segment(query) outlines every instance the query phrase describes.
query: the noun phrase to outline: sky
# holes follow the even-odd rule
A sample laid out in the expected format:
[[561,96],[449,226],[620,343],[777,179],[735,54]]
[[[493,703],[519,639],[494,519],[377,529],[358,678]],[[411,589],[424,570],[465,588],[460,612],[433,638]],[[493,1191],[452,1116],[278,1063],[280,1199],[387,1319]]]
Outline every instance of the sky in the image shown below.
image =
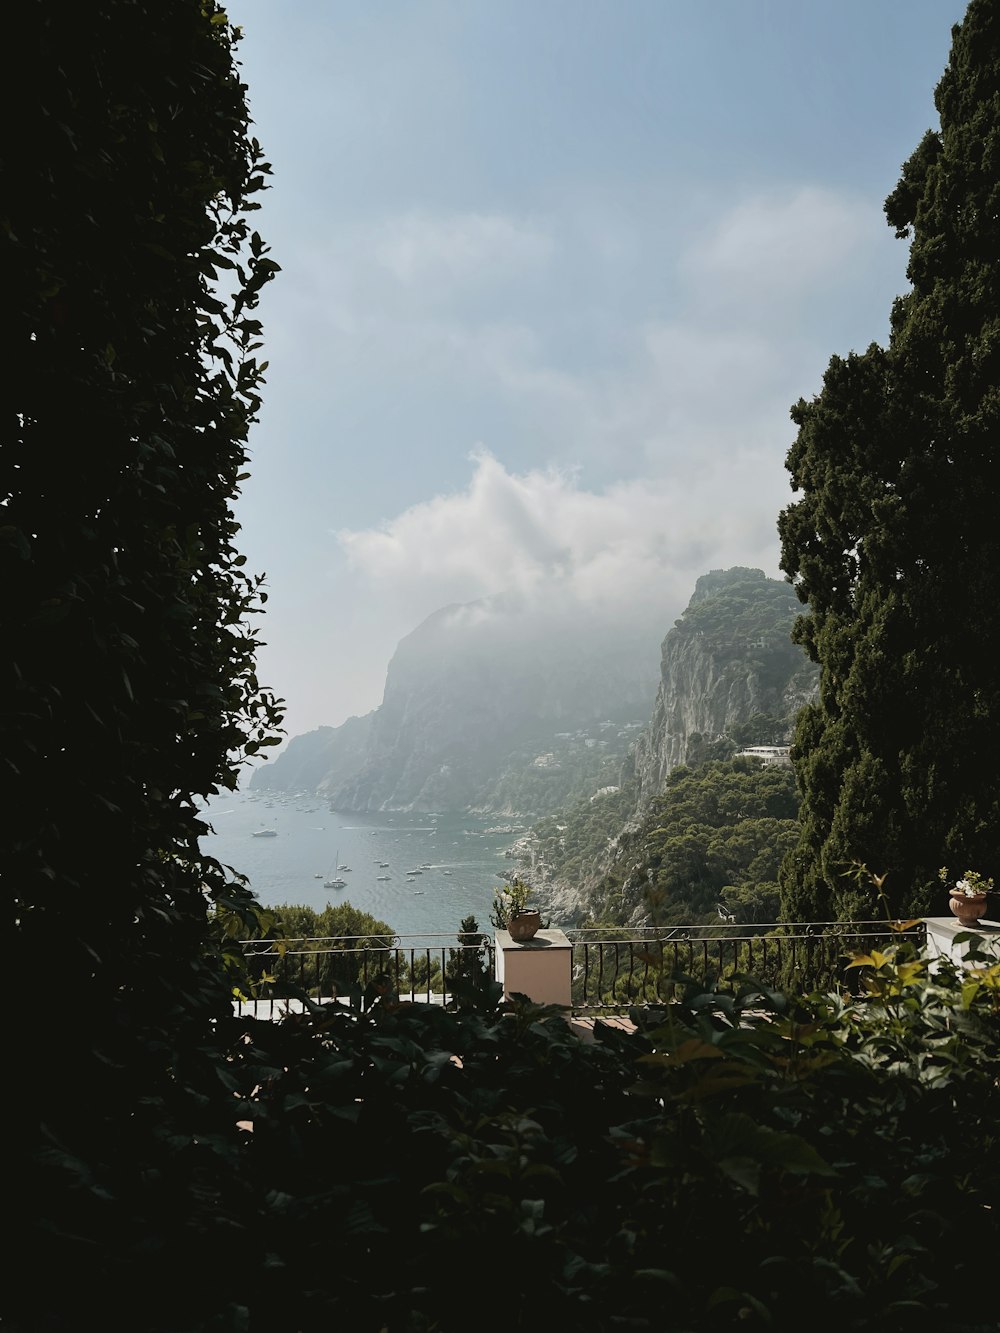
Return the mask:
[[794,499],[783,460],[794,437],[790,405],[819,392],[828,359],[887,339],[890,302],[906,288],[907,246],[888,229],[881,209],[906,159],[937,119],[932,96],[966,5],[959,0],[371,0],[231,0],[229,16],[245,33],[238,50],[255,130],[275,173],[255,221],[282,270],[262,299],[267,379],[261,416],[250,437],[250,476],[235,507],[248,566],[268,579],[258,676],[286,700],[289,737],[378,707],[395,644],[437,608],[505,592],[594,609],[620,601],[657,606],[657,643],[686,604],[699,574],[743,564],[780,577],[776,517]]

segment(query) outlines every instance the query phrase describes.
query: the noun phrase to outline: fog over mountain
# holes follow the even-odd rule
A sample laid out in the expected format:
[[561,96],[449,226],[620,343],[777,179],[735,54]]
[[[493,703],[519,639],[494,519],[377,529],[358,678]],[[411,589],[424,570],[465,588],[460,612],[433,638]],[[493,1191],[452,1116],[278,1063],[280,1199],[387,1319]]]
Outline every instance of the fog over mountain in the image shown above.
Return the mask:
[[799,605],[789,584],[743,566],[701,575],[682,615],[657,604],[655,584],[647,607],[637,609],[636,589],[619,608],[519,592],[441,608],[400,641],[389,665],[382,704],[369,714],[293,738],[284,752],[254,774],[251,786],[315,792],[340,811],[491,812],[532,816],[547,814],[623,782],[633,788],[640,809],[661,791],[671,769],[698,754],[731,753],[742,742],[788,744],[796,711],[815,689],[816,670],[788,637]]
[[251,786],[315,790],[328,798],[335,809],[359,812],[382,810],[491,810],[533,814],[551,810],[612,774],[634,729],[647,722],[657,686],[659,649],[666,609],[651,599],[649,609],[585,608],[569,599],[554,605],[534,596],[507,594],[477,602],[451,605],[436,611],[400,642],[389,665],[382,704],[368,716],[292,739],[284,753],[254,774]]

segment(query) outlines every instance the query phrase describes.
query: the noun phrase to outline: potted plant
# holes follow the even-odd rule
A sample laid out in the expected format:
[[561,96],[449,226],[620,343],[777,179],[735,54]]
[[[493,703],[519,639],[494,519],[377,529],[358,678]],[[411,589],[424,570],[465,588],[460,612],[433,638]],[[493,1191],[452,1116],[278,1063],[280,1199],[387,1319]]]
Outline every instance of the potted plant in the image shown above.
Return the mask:
[[507,883],[494,889],[494,900],[490,918],[492,924],[498,929],[506,929],[516,943],[531,940],[541,926],[540,912],[528,905],[532,892],[532,887],[515,876]]
[[942,867],[938,877],[947,885],[949,892],[949,907],[961,926],[971,927],[986,914],[987,906],[987,895],[994,890],[993,878],[985,878],[977,872],[970,870],[965,871],[963,876],[953,883],[949,883],[948,867]]

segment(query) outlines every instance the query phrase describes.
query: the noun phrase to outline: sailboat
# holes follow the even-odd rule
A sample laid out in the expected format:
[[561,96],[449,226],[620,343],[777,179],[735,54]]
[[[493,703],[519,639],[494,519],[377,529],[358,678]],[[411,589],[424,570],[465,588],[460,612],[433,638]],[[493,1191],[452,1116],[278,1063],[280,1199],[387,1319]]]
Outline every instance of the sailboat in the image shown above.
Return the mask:
[[342,888],[346,886],[347,881],[337,875],[338,864],[339,860],[339,850],[335,856],[334,867],[330,880],[325,880],[323,886],[328,889],[333,888]]

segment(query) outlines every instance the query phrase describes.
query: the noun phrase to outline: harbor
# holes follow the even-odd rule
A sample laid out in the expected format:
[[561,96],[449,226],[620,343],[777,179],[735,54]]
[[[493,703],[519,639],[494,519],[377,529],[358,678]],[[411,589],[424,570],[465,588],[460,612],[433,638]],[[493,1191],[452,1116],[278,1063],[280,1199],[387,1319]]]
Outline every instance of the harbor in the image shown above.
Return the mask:
[[247,877],[255,894],[264,905],[299,904],[321,910],[329,903],[347,901],[404,934],[451,932],[470,914],[487,927],[494,889],[511,867],[508,852],[515,837],[526,830],[520,824],[458,815],[386,813],[364,816],[328,810],[314,794],[240,792],[217,795],[203,811],[213,831],[202,839],[203,851]]

